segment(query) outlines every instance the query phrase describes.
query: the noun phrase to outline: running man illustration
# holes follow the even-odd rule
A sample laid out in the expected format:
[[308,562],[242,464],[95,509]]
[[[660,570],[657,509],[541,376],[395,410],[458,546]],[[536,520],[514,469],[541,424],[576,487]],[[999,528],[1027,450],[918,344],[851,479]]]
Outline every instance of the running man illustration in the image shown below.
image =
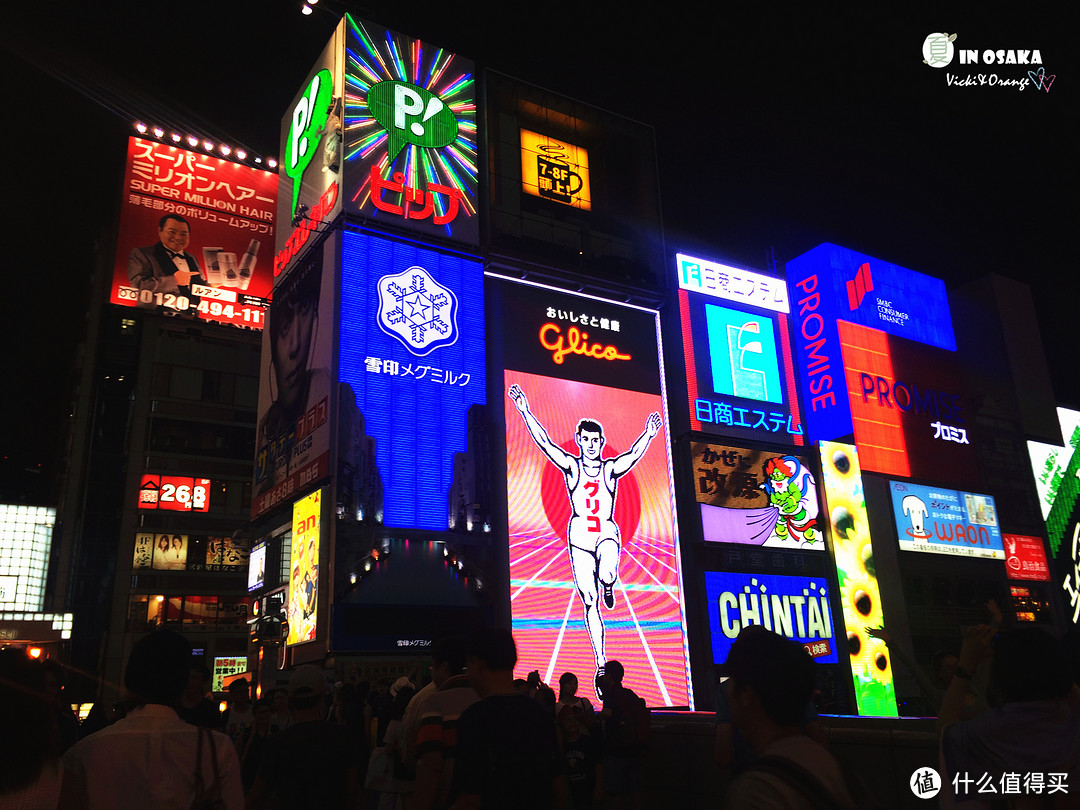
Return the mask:
[[574,583],[584,608],[584,620],[597,663],[598,675],[603,674],[606,662],[604,625],[598,602],[599,593],[602,588],[604,606],[610,610],[616,605],[613,589],[618,577],[621,548],[620,530],[614,519],[618,481],[640,461],[663,424],[659,413],[654,412],[647,418],[644,431],[627,451],[613,458],[601,458],[605,439],[602,425],[593,419],[580,419],[574,437],[581,455],[572,455],[555,444],[530,409],[525,395],[519,385],[512,384],[508,393],[521,415],[530,436],[544,454],[564,475],[572,513],[567,528],[567,540]]

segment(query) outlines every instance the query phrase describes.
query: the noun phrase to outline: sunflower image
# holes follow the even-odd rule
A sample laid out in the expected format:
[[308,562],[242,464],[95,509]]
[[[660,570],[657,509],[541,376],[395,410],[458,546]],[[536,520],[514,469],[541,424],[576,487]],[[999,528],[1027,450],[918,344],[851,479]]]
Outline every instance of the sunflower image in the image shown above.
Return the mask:
[[847,639],[847,646],[859,713],[866,715],[896,716],[895,694],[888,651],[884,643],[868,634],[866,628],[883,626],[883,617],[880,595],[874,570],[872,549],[857,451],[853,446],[830,442],[821,442],[822,467]]

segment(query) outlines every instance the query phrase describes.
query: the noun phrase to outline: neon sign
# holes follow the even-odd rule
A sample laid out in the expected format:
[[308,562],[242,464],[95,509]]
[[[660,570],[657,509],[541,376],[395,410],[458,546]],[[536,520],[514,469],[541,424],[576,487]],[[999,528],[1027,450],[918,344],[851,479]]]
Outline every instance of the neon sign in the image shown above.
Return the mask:
[[427,235],[476,243],[479,236],[477,209],[477,137],[475,84],[472,62],[462,57],[347,15],[345,133],[346,204],[356,213]]
[[583,332],[573,325],[567,331],[565,342],[558,325],[550,322],[544,324],[539,331],[540,344],[546,349],[552,351],[552,361],[560,366],[568,354],[578,355],[611,361],[618,360],[632,360],[631,355],[620,352],[616,346],[596,343],[590,346],[588,342],[589,333]]
[[586,149],[543,135],[522,128],[520,132],[522,182],[524,191],[531,195],[583,210],[591,210],[591,198],[588,153]]
[[758,625],[803,644],[818,663],[837,663],[838,653],[827,585],[824,579],[781,575],[749,574],[707,571],[704,576],[714,663],[723,663],[727,658],[731,645],[742,629],[749,625]]
[[140,484],[137,508],[147,510],[190,511],[207,512],[209,508],[210,479],[152,475],[143,475]]
[[787,263],[787,272],[796,299],[794,306],[797,358],[806,389],[810,392],[807,417],[810,440],[838,438],[853,433],[852,418],[844,376],[840,372],[840,339],[836,330],[839,319],[949,351],[955,351],[956,346],[944,283],[938,279],[831,244],[825,243]]

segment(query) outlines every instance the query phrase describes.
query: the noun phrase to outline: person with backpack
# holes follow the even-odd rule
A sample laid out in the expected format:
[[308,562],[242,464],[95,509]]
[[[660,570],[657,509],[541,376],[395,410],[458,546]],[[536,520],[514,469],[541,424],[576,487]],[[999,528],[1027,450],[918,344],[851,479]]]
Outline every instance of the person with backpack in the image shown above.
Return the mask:
[[603,709],[599,714],[604,723],[605,753],[603,771],[604,793],[611,798],[610,807],[614,810],[639,806],[640,800],[640,774],[643,758],[648,746],[651,722],[649,710],[644,700],[623,684],[625,669],[617,660],[607,660],[604,673],[598,677],[598,693],[603,694]]
[[731,647],[727,660],[720,668],[720,674],[729,678],[731,715],[735,727],[751,745],[757,757],[732,783],[725,798],[725,809],[734,810],[828,808],[832,810],[851,810],[869,805],[866,794],[854,777],[846,771],[831,753],[800,730],[799,725],[815,683],[815,663],[803,646],[758,625],[750,625],[743,629]]

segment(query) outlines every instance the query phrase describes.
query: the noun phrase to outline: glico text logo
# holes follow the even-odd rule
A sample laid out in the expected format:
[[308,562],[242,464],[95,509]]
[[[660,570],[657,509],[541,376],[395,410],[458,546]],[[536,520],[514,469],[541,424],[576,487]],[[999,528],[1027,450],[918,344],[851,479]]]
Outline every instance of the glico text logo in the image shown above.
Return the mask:
[[599,343],[588,344],[589,334],[573,326],[568,329],[565,339],[558,324],[548,322],[541,326],[539,333],[540,344],[546,349],[552,351],[552,360],[559,365],[564,363],[566,355],[573,354],[611,361],[618,360],[632,360],[631,355],[622,353],[613,345],[605,346]]
[[296,213],[303,174],[316,154],[319,141],[328,119],[333,97],[333,82],[330,70],[322,69],[315,75],[292,111],[289,129],[286,139],[283,166],[286,175],[293,179],[293,191],[290,211],[293,217]]

